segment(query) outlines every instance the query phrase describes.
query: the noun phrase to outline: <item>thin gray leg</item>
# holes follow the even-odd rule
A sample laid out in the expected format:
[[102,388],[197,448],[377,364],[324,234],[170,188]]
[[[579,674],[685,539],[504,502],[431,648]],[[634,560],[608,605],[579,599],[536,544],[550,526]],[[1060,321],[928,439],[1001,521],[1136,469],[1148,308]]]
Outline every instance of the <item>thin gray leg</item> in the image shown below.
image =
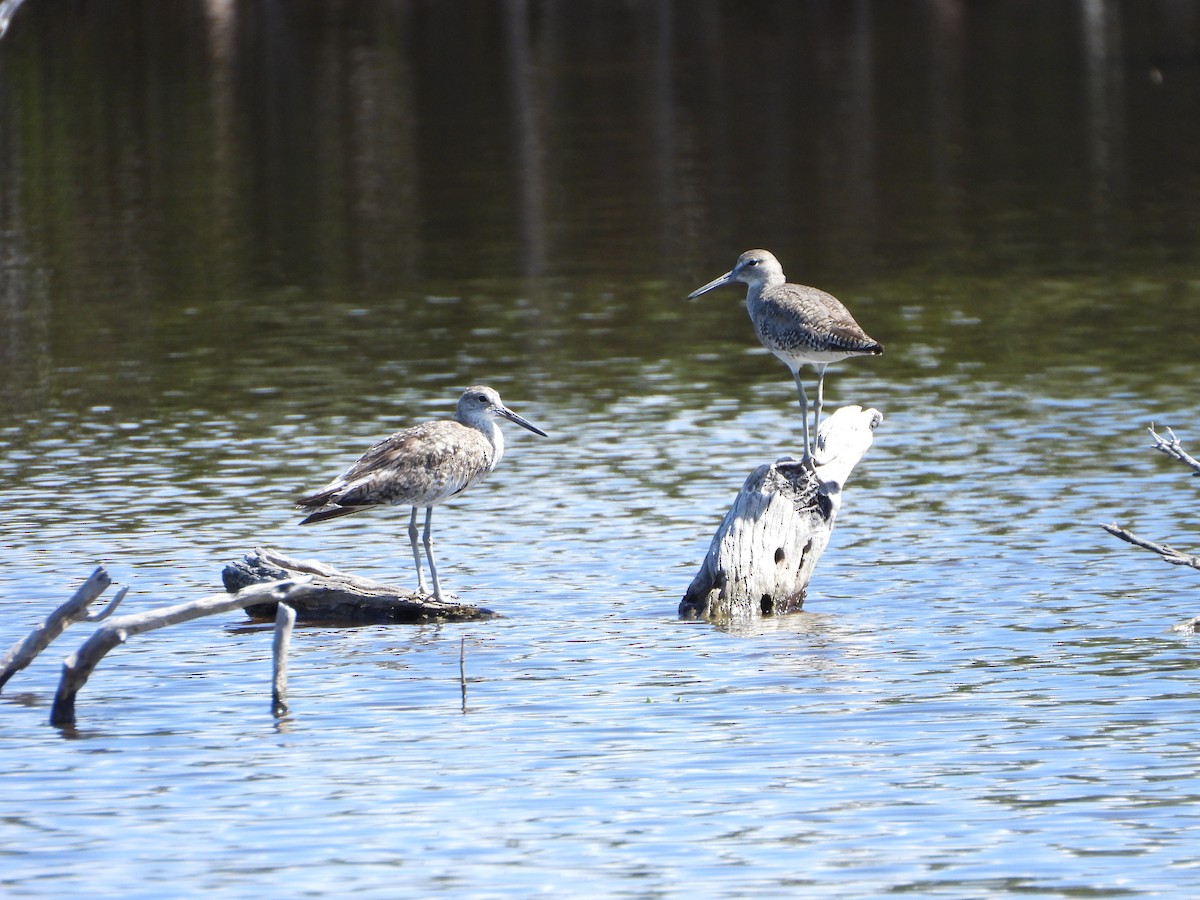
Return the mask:
[[799,397],[802,410],[803,427],[804,447],[802,461],[807,461],[811,459],[811,450],[809,426],[808,411],[808,402],[799,367],[793,373],[798,390]]
[[814,430],[814,439],[818,438],[823,404],[823,381],[825,376],[825,372],[828,364],[815,366],[818,375]]
[[438,574],[432,550],[431,529],[431,525],[432,507],[427,507],[424,530],[424,545],[434,589],[434,597],[439,601],[443,600]]
[[418,508],[413,506],[408,531],[419,584],[419,592],[428,594],[428,590],[424,576],[422,559],[418,543],[419,534],[417,523]]

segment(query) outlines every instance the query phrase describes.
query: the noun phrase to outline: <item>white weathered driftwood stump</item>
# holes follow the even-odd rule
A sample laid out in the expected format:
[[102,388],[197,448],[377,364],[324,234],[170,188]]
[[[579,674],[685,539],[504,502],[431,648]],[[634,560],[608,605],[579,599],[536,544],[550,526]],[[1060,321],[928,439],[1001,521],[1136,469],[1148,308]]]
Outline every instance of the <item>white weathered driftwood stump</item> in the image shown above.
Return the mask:
[[814,454],[817,464],[811,470],[790,457],[757,468],[748,478],[714,536],[705,560],[678,607],[683,618],[738,619],[796,611],[802,607],[809,580],[830,538],[846,480],[872,443],[873,431],[883,420],[880,411],[851,405],[838,410],[821,424]]
[[[292,578],[303,578],[309,587],[303,598],[288,603],[295,609],[298,622],[346,625],[477,621],[495,618],[498,614],[488,609],[449,601],[438,601],[434,597],[342,572],[315,560],[299,560],[268,548],[257,548],[242,559],[226,565],[221,575],[226,591],[236,592],[250,585]],[[272,602],[244,607],[250,617],[265,621],[275,620],[277,604]]]

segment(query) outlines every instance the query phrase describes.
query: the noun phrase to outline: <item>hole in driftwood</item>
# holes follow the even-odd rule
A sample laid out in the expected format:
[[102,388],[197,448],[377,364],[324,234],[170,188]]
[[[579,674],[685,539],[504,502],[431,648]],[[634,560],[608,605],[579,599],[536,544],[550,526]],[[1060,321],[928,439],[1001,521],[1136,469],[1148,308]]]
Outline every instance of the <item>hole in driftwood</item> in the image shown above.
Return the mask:
[[769,615],[773,612],[774,604],[772,597],[769,595],[763,595],[760,600],[760,608],[763,615]]
[[786,555],[784,549],[781,547],[776,549],[774,556],[775,562],[777,565],[782,564],[785,560]]

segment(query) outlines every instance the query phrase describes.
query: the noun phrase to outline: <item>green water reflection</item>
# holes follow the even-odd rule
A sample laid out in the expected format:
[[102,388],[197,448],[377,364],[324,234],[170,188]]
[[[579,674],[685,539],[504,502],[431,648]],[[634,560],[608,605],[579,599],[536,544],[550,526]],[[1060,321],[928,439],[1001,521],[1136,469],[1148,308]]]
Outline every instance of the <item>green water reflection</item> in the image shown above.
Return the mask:
[[338,396],[391,395],[432,380],[443,393],[479,377],[551,393],[562,385],[611,397],[635,388],[639,361],[668,360],[682,385],[699,380],[739,397],[765,370],[733,292],[685,305],[682,294],[725,269],[746,245],[772,247],[792,278],[834,290],[890,350],[870,371],[885,383],[935,367],[979,366],[1007,382],[1063,364],[1103,368],[1142,387],[1176,377],[1195,347],[1185,327],[1199,300],[1200,78],[1195,4],[1181,2],[1048,4],[399,3],[242,5],[150,1],[118,4],[26,4],[0,49],[0,210],[6,407],[18,417],[46,405],[118,405],[130,416],[180,408],[336,404]]

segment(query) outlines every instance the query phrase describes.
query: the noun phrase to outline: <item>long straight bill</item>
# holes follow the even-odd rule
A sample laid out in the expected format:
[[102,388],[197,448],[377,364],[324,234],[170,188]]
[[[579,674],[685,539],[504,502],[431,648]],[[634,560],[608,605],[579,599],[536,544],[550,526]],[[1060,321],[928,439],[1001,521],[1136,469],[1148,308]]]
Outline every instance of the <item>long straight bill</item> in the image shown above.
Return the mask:
[[547,436],[547,434],[516,413],[505,407],[501,407],[496,410],[500,415],[538,435],[543,436]]
[[731,282],[733,272],[730,271],[689,294],[686,299],[693,299],[709,291]]

